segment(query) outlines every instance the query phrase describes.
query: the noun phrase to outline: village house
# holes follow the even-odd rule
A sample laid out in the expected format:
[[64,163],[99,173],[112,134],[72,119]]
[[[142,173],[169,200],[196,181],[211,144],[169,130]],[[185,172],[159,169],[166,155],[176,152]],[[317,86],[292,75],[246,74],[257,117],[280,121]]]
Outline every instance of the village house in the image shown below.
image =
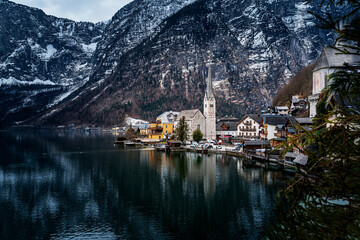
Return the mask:
[[[299,133],[301,133],[302,129],[307,130],[311,130],[312,124],[312,118],[302,118],[288,117],[285,124],[283,125],[279,125],[274,129],[278,132],[276,132],[276,138],[271,139],[271,145],[272,147],[276,147],[281,144],[287,141],[291,138],[295,139]],[[300,139],[296,140],[297,141]]]
[[225,116],[227,117],[223,118],[222,118],[218,120],[217,119],[216,128],[216,135],[217,135],[216,139],[221,139],[223,143],[224,142],[229,142],[233,137],[237,136],[237,124],[239,120],[238,118],[230,117]]
[[139,128],[140,130],[140,135],[143,136],[147,136],[148,134],[149,123],[142,123],[144,124],[140,124]]
[[258,151],[262,149],[270,149],[270,141],[268,140],[255,140],[253,141],[244,141],[243,150],[244,148],[244,153],[251,154],[256,154],[256,151]]
[[167,111],[158,116],[156,119],[157,122],[161,122],[163,130],[163,132],[162,134],[164,139],[168,138],[174,133],[175,127],[175,122],[177,119],[180,113],[179,112]]
[[260,134],[261,126],[260,127],[261,121],[261,115],[258,115],[254,114],[252,115],[246,115],[237,125],[237,136],[244,139],[259,138],[260,138]]
[[294,95],[293,97],[292,95],[291,107],[290,105],[290,110],[301,109],[306,109],[307,105],[307,99],[305,98],[300,98],[299,95]]
[[161,121],[154,121],[156,122],[151,122],[149,123],[148,134],[148,138],[151,139],[162,139],[163,137],[163,127]]
[[285,106],[275,106],[275,113],[278,115],[282,115],[284,116],[289,114],[289,107]]
[[286,124],[287,120],[289,117],[290,116],[272,115],[263,115],[262,121],[261,124],[262,128],[261,133],[261,139],[268,140],[275,138],[277,138],[277,130]]

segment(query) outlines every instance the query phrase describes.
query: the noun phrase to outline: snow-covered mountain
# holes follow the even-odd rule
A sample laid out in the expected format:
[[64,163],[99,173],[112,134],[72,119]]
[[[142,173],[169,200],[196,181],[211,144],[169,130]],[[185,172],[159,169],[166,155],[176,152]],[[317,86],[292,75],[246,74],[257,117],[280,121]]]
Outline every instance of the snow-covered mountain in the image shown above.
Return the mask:
[[105,27],[103,23],[96,24],[83,22],[77,22],[46,15],[43,11],[8,1],[0,1],[0,122],[7,122],[20,121],[34,116],[44,110],[56,104],[67,96],[69,92],[78,88],[88,81],[93,65],[91,59]]
[[[319,12],[319,0],[315,0],[307,6],[300,0],[190,0],[186,1],[172,0],[135,0],[117,12],[108,24],[78,23],[45,15],[42,11],[9,2],[0,2],[0,42],[5,44],[0,47],[0,73],[1,97],[0,122],[24,121],[39,124],[87,123],[103,125],[111,125],[122,121],[126,113],[149,119],[154,117],[166,110],[181,110],[185,108],[201,108],[207,70],[205,63],[210,51],[215,63],[213,75],[215,91],[218,101],[218,114],[238,114],[256,111],[270,103],[273,96],[297,72],[316,58],[324,45],[333,44],[334,34],[316,28],[317,20],[306,11]],[[14,24],[18,24],[18,34],[3,34],[3,29],[9,31]]]

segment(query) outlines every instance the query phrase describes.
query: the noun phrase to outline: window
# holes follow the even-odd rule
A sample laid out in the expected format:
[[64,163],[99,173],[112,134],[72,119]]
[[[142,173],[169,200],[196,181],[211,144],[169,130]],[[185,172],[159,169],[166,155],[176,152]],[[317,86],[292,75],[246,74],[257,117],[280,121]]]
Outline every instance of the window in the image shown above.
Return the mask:
[[200,129],[200,125],[197,125],[197,129],[201,130]]
[[215,105],[211,104],[210,103],[210,107],[213,107]]
[[207,104],[205,104],[205,109],[207,106]]
[[165,132],[167,135],[168,131],[168,130],[166,130]]
[[159,136],[159,139],[161,139],[161,136]]
[[165,128],[169,127],[167,126],[169,125],[165,125]]

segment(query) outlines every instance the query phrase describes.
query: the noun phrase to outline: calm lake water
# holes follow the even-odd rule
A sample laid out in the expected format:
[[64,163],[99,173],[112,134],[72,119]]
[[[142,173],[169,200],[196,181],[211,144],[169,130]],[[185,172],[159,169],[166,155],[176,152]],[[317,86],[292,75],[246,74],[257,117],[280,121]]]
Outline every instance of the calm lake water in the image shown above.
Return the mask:
[[73,132],[25,131],[21,132],[3,131],[0,135],[0,239],[192,239],[262,239],[264,227],[272,220],[275,196],[283,180],[282,173],[261,168],[245,168],[242,161],[236,158],[213,154],[205,155],[190,153],[174,153],[170,154],[116,147],[112,143],[115,136],[103,134],[89,134]]

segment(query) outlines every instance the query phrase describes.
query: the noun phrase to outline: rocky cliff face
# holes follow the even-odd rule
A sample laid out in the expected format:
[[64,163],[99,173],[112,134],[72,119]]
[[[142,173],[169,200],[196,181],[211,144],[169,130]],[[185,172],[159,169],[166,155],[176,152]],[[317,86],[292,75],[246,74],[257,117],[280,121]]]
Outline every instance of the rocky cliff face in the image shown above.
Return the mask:
[[[207,73],[205,62],[210,52],[215,63],[213,70],[214,87],[218,103],[218,115],[227,114],[240,115],[241,113],[257,111],[271,102],[272,97],[297,72],[315,59],[324,45],[331,44],[334,39],[333,35],[316,27],[316,21],[306,10],[319,11],[316,7],[320,1],[313,1],[311,5],[305,5],[299,0],[254,0],[250,1],[234,0],[202,0],[192,1],[159,0],[135,1],[120,10],[105,27],[101,24],[78,23],[46,16],[41,11],[20,6],[12,3],[0,4],[2,10],[6,6],[14,11],[22,11],[30,20],[32,15],[36,24],[26,27],[29,31],[26,36],[18,37],[17,44],[11,45],[11,39],[0,35],[0,41],[13,46],[0,49],[0,66],[4,65],[8,59],[21,45],[31,50],[27,61],[29,66],[25,66],[13,61],[14,71],[20,71],[20,75],[13,74],[7,64],[0,76],[1,82],[8,82],[10,77],[20,81],[39,80],[47,83],[46,89],[53,89],[40,94],[42,100],[48,99],[40,114],[31,121],[40,124],[58,124],[70,122],[109,125],[120,122],[126,113],[147,118],[151,118],[166,110],[181,110],[187,108],[201,108]],[[11,86],[13,92],[5,91],[10,95],[39,85],[32,84]],[[32,64],[39,61],[42,70],[31,68]],[[0,18],[1,28],[10,18]],[[23,68],[34,75],[22,74]],[[25,79],[20,79],[24,75],[32,76]],[[25,119],[26,114],[20,117],[16,114],[19,119]],[[26,93],[18,99],[25,99]],[[39,29],[45,29],[39,35]],[[47,20],[43,23],[38,18]],[[52,61],[59,54],[59,59]],[[28,56],[24,53],[17,56]],[[49,40],[41,40],[46,36]],[[7,112],[1,109],[1,113]]]
[[31,117],[56,104],[67,96],[68,92],[77,89],[88,81],[93,65],[91,59],[102,34],[105,24],[101,23],[97,24],[81,22],[78,23],[67,19],[62,19],[46,15],[40,10],[6,1],[1,1],[0,7],[0,122],[10,122],[24,120]]

